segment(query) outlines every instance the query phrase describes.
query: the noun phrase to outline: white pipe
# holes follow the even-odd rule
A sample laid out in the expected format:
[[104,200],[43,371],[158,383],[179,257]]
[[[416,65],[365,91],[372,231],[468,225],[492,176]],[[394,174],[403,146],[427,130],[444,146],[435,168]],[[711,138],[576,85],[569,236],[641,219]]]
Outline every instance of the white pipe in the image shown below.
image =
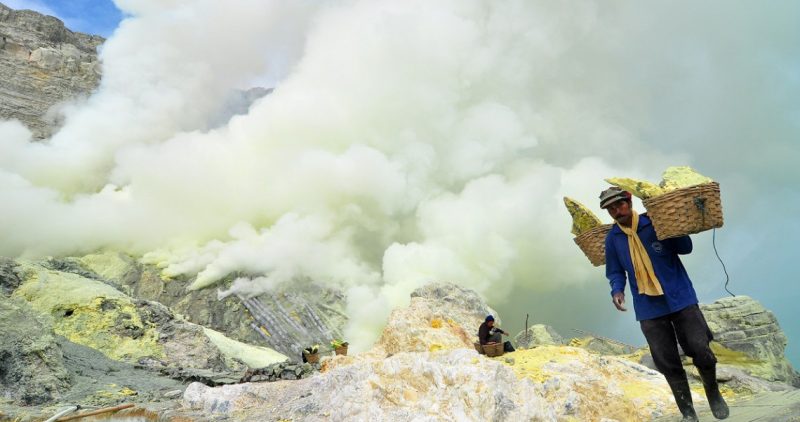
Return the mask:
[[75,405],[66,408],[60,411],[50,418],[45,421],[46,422],[54,422],[61,417],[73,412],[77,411],[79,408],[79,406]]

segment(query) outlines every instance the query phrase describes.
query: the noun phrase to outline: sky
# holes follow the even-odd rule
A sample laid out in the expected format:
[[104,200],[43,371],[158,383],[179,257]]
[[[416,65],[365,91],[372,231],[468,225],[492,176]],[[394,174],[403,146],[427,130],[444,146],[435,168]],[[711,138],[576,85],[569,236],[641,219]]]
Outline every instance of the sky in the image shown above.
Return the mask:
[[121,12],[112,1],[106,0],[2,0],[6,5],[14,9],[27,9],[32,10],[61,19],[70,30],[83,33],[100,35],[104,37],[109,37],[119,24],[123,16]]
[[[345,332],[355,350],[368,348],[393,307],[404,306],[412,289],[431,281],[453,281],[482,293],[512,331],[522,330],[527,312],[532,323],[548,323],[569,337],[576,328],[639,345],[644,343],[632,311],[620,313],[612,307],[602,267],[592,267],[574,244],[562,199],[565,195],[587,204],[605,223],[611,220],[596,204],[607,177],[632,177],[658,182],[667,166],[688,165],[721,183],[725,223],[720,230],[693,235],[694,252],[683,259],[702,303],[725,297],[725,276],[714,247],[726,264],[731,292],[753,297],[774,312],[789,338],[788,356],[800,365],[800,321],[795,314],[800,291],[792,265],[798,256],[800,153],[800,3],[776,0],[767,7],[744,1],[674,2],[583,2],[576,4],[523,1],[371,1],[313,2],[116,0],[124,18],[115,31],[85,5],[103,2],[42,2],[68,22],[82,22],[112,34],[101,51],[103,78],[96,94],[58,107],[65,125],[45,143],[34,142],[19,122],[0,122],[0,196],[2,226],[12,228],[0,243],[0,254],[14,256],[76,255],[104,248],[127,251],[163,268],[165,275],[195,279],[190,288],[216,288],[220,295],[254,295],[302,278],[344,289],[351,322]],[[218,124],[232,90],[266,82],[276,89],[240,115]]]

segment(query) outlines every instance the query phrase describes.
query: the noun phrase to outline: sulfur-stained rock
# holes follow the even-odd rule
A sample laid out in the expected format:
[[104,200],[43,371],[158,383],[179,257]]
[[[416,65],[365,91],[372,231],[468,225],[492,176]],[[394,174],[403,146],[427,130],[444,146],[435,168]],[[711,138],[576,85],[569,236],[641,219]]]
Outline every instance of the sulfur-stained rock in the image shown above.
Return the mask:
[[672,166],[674,167],[669,167],[662,173],[662,182],[658,185],[666,191],[670,191],[678,189],[712,182],[713,180],[710,178],[701,174],[692,168],[687,166]]
[[244,369],[242,359],[260,365],[286,360],[286,356],[265,348],[249,347],[233,340],[224,338],[222,334],[209,331],[198,325],[187,322],[175,316],[170,309],[156,302],[133,299],[103,282],[71,272],[62,272],[35,263],[20,261],[23,284],[14,292],[14,296],[28,301],[33,308],[51,317],[55,332],[71,341],[100,351],[111,359],[157,367],[178,367],[204,369],[219,371]]
[[659,186],[647,181],[639,180],[628,178],[609,178],[605,181],[611,184],[629,192],[633,195],[641,199],[647,199],[664,194],[666,191]]
[[714,180],[705,176],[688,166],[673,166],[667,168],[662,175],[662,181],[657,185],[647,181],[628,178],[612,178],[604,179],[610,184],[619,187],[624,190],[641,199],[647,199],[659,196],[674,190],[711,182]]
[[[662,375],[655,371],[620,357],[597,355],[582,349],[564,346],[542,346],[527,350],[519,350],[502,356],[513,359],[512,369],[520,376],[541,383],[544,387],[544,399],[557,410],[560,417],[573,417],[577,420],[599,420],[603,418],[622,421],[633,420],[647,420],[675,411],[670,391]],[[695,396],[695,403],[703,402],[702,396]]]
[[463,349],[444,352],[422,353],[401,353],[388,358],[341,366],[323,374],[292,382],[245,384],[210,389],[200,384],[190,384],[184,395],[184,400],[190,406],[213,415],[221,413],[238,420],[264,420],[272,415],[293,420],[409,420],[426,416],[435,420],[552,420],[556,415],[540,397],[543,391],[541,386],[526,380],[519,381],[513,371],[501,363],[476,356],[474,351]]
[[[267,420],[274,415],[293,420],[412,420],[416,418],[435,420],[600,420],[604,418],[616,420],[648,420],[675,411],[668,387],[659,373],[619,358],[598,356],[579,349],[562,346],[544,346],[531,350],[521,350],[495,359],[487,358],[467,349],[431,352],[399,353],[387,358],[360,357],[309,378],[292,382],[242,384],[211,388],[198,384],[189,385],[184,395],[185,403],[194,409],[239,420]],[[703,403],[698,395],[695,402]]]
[[573,199],[564,196],[563,200],[565,205],[573,220],[571,231],[573,235],[578,236],[602,224],[601,223],[600,219],[583,204]]
[[216,289],[185,290],[191,280],[165,278],[155,266],[141,263],[129,256],[114,251],[106,251],[71,259],[80,264],[83,268],[96,274],[110,284],[134,297],[162,303],[189,321],[225,334],[225,336],[250,345],[264,345],[284,355],[299,358],[302,348],[310,344],[325,344],[334,338],[341,338],[343,328],[347,321],[344,295],[336,289],[307,282],[300,282],[283,285],[272,292],[249,298],[232,296],[219,300]]

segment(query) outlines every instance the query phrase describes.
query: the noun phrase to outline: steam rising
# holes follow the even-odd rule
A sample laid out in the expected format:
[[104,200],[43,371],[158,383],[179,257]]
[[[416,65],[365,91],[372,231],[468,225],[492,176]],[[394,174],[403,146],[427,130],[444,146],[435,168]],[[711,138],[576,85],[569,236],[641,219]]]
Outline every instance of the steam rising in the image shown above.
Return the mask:
[[[0,219],[5,230],[0,255],[81,254],[101,248],[127,249],[163,266],[168,274],[198,275],[191,289],[210,286],[236,271],[254,276],[239,278],[220,294],[254,295],[303,277],[346,289],[352,323],[345,335],[356,350],[369,346],[390,308],[405,303],[411,290],[431,280],[455,281],[499,301],[520,285],[546,291],[603,280],[572,244],[569,217],[560,202],[565,194],[592,205],[606,177],[620,176],[656,179],[667,165],[690,165],[720,181],[730,206],[743,206],[725,224],[748,219],[751,180],[739,174],[763,168],[726,151],[753,142],[752,135],[729,128],[769,126],[777,151],[763,150],[766,162],[787,163],[787,154],[796,158],[797,107],[787,110],[782,96],[799,88],[784,66],[797,68],[797,31],[765,33],[744,18],[752,15],[773,27],[793,27],[786,14],[721,3],[728,20],[715,24],[702,18],[718,11],[713,5],[654,5],[650,11],[637,4],[459,1],[351,1],[321,5],[312,2],[116,0],[118,6],[131,15],[102,48],[103,78],[99,91],[84,101],[63,107],[66,125],[45,143],[32,143],[28,131],[16,122],[0,123]],[[231,89],[248,87],[256,81],[276,81],[275,90],[221,127],[210,127]],[[751,112],[757,107],[773,107],[768,124]],[[708,153],[713,148],[725,151],[726,163]],[[790,186],[783,179],[769,178],[779,189]],[[743,58],[758,50],[760,61]],[[724,89],[738,82],[736,95]],[[797,165],[783,170],[797,176]]]

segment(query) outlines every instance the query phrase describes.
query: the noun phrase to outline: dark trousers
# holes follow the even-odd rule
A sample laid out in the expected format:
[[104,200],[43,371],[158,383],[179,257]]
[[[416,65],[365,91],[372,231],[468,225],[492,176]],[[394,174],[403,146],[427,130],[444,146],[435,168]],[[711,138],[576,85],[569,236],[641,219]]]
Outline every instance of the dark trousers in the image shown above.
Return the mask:
[[715,368],[717,360],[709,345],[713,336],[697,304],[692,305],[682,310],[654,319],[640,321],[642,331],[647,341],[656,367],[668,380],[686,380],[686,374],[683,368],[678,348],[679,343],[686,355],[691,357],[695,366],[701,370]]

